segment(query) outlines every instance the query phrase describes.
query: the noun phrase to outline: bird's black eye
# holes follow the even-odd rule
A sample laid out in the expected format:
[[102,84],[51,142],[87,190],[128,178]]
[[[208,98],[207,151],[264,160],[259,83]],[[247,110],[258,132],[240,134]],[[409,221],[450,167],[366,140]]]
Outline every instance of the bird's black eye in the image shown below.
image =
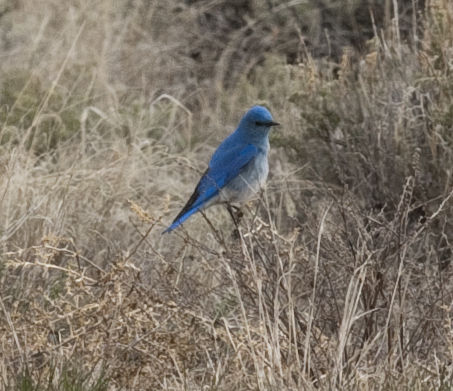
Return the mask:
[[264,124],[262,122],[258,121],[256,121],[255,124],[257,126],[261,126]]

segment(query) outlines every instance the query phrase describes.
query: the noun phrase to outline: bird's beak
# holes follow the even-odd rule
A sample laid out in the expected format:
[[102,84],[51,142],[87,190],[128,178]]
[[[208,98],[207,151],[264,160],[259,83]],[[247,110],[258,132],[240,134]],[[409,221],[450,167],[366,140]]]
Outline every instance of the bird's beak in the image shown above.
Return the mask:
[[272,121],[267,124],[269,126],[279,126],[280,124],[280,123]]

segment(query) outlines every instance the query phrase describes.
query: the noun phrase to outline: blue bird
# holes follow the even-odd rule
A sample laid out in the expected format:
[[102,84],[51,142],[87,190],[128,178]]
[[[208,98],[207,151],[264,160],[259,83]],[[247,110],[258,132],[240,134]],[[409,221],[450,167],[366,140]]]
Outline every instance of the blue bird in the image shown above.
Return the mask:
[[253,106],[242,118],[236,130],[223,141],[214,153],[210,161],[209,166],[197,185],[191,197],[172,223],[163,233],[172,231],[195,213],[216,204],[226,203],[231,216],[236,223],[231,210],[231,203],[237,203],[241,204],[251,199],[260,189],[264,184],[267,178],[269,170],[268,166],[269,134],[271,127],[279,124],[273,121],[272,114],[263,106]]

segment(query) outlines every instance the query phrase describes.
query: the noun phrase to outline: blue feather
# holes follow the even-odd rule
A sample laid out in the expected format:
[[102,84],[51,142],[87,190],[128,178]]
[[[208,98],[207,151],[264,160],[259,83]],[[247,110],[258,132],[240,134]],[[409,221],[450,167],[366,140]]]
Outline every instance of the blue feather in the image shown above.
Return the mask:
[[172,231],[198,211],[213,204],[220,202],[234,202],[241,203],[251,198],[259,189],[266,179],[268,171],[267,155],[269,147],[268,135],[272,126],[279,125],[274,122],[270,113],[266,108],[259,106],[253,106],[242,118],[237,129],[221,143],[211,158],[208,168],[198,183],[191,197],[172,223],[163,233]]
[[240,170],[250,162],[256,155],[258,151],[254,145],[249,144],[240,150],[237,148],[232,149],[219,157],[214,156],[211,160],[209,168],[200,180],[192,196],[186,205],[178,215],[173,222],[163,233],[171,232],[173,230],[204,206],[209,201],[215,196],[218,195],[220,190],[226,186],[229,182],[240,174]]

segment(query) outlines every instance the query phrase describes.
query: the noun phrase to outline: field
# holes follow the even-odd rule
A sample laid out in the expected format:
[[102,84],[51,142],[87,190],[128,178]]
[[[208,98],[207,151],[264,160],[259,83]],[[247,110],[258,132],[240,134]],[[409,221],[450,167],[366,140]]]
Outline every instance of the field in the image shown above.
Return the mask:
[[[174,390],[452,390],[453,380],[453,3],[448,0],[292,0],[171,0],[167,1],[139,0],[7,0],[0,3],[0,389],[31,391]],[[172,234],[161,234],[185,203],[219,142],[234,129],[244,112],[256,103],[267,106],[281,126],[271,132],[270,177],[259,199],[246,204],[238,237],[226,209],[219,205],[195,216]]]

